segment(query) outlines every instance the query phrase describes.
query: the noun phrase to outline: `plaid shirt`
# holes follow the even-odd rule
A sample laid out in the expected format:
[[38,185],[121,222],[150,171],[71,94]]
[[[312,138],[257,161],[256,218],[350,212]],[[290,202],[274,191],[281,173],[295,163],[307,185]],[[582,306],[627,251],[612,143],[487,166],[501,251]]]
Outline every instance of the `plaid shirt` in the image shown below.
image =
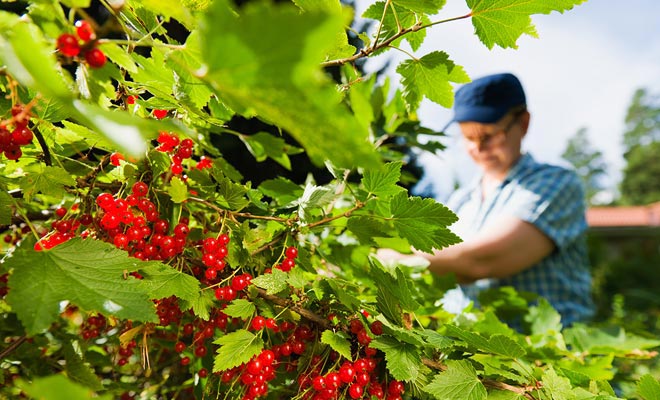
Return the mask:
[[[503,215],[513,216],[533,224],[554,242],[555,248],[551,254],[535,265],[513,276],[497,279],[492,278],[482,279],[468,285],[462,285],[461,289],[468,298],[476,303],[478,294],[487,289],[510,285],[519,291],[533,292],[545,298],[562,316],[562,325],[567,326],[574,322],[587,320],[594,314],[591,296],[591,278],[585,236],[586,227],[584,194],[580,180],[572,171],[556,166],[538,163],[529,155],[525,153],[510,171],[505,180],[482,201],[480,179],[465,189],[456,191],[446,203],[458,215],[459,220],[451,230],[467,241],[492,220]],[[524,242],[520,248],[524,252]]]

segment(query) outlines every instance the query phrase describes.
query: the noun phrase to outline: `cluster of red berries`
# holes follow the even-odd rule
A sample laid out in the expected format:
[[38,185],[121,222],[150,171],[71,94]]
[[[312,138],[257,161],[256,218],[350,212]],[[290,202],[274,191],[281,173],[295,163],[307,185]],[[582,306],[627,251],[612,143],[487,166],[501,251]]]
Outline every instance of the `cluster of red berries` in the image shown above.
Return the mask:
[[296,264],[295,260],[298,255],[298,249],[292,246],[285,249],[285,259],[279,264],[275,267],[285,272],[289,272]]
[[183,160],[187,159],[192,157],[193,153],[194,142],[191,139],[187,138],[180,140],[176,135],[165,132],[160,132],[157,140],[160,145],[155,149],[158,151],[169,153],[171,158],[171,164],[170,168],[172,173],[175,175],[179,175],[183,173]]
[[175,296],[170,297],[158,300],[155,301],[157,314],[159,318],[159,324],[162,326],[167,326],[173,323],[175,324],[179,324],[183,314],[179,307],[178,302]]
[[[67,207],[60,207],[55,210],[55,215],[61,219],[56,220],[51,223],[51,231],[46,233],[35,243],[34,247],[35,251],[48,250],[75,237],[77,231],[80,226],[89,226],[92,222],[92,216],[86,213],[77,219],[69,219],[65,218],[68,212]],[[71,208],[73,212],[78,209],[78,204],[74,204]]]
[[34,136],[33,132],[27,126],[29,121],[30,115],[29,111],[22,104],[17,104],[12,107],[11,111],[12,117],[6,121],[0,122],[0,155],[4,153],[5,157],[10,160],[18,160],[22,155],[21,146],[25,146],[31,144]]
[[205,278],[209,281],[214,281],[217,277],[218,273],[224,270],[226,263],[224,260],[228,253],[227,245],[230,243],[230,237],[226,234],[220,234],[217,238],[213,237],[209,237],[202,240],[201,248],[202,252],[202,262],[207,268],[205,272]]
[[11,231],[7,233],[3,236],[3,240],[6,244],[14,246],[18,244],[22,239],[24,234],[30,232],[30,227],[26,224],[22,223],[20,226],[14,225],[10,226]]
[[275,370],[278,362],[275,354],[272,350],[264,349],[261,353],[254,357],[247,363],[242,366],[239,370],[240,374],[240,381],[245,387],[245,394],[242,400],[249,400],[264,396],[268,393],[268,382],[274,379],[276,376]]
[[96,338],[100,336],[107,324],[106,318],[103,315],[99,314],[90,316],[84,321],[81,327],[81,335],[84,340],[88,340]]
[[128,363],[130,358],[134,354],[134,349],[137,345],[137,342],[135,340],[131,340],[128,344],[120,346],[118,352],[119,358],[116,363],[120,366],[124,366]]
[[80,20],[75,23],[76,34],[64,33],[59,36],[57,40],[57,48],[64,56],[72,58],[81,54],[89,66],[93,68],[101,68],[107,61],[106,55],[97,46],[97,39],[93,28],[90,23],[84,20]]

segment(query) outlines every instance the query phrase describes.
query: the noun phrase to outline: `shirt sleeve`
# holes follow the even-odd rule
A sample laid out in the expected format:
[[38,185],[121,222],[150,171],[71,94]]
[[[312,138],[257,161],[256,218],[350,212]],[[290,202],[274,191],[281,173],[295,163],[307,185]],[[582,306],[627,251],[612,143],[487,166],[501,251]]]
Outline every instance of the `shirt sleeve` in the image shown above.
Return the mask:
[[547,235],[559,248],[563,248],[583,235],[587,228],[585,216],[585,204],[584,191],[579,177],[571,171],[558,167],[553,167],[538,172],[527,179],[518,182],[519,189],[514,197],[511,210],[514,215],[534,225]]

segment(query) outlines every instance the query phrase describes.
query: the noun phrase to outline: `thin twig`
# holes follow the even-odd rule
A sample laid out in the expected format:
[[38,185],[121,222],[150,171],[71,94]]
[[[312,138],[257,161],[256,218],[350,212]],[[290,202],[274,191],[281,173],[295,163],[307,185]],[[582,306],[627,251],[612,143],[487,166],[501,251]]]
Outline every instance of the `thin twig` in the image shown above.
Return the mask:
[[8,355],[15,350],[23,343],[27,340],[27,336],[23,335],[25,336],[22,336],[18,339],[10,344],[7,348],[0,353],[0,360],[4,359]]

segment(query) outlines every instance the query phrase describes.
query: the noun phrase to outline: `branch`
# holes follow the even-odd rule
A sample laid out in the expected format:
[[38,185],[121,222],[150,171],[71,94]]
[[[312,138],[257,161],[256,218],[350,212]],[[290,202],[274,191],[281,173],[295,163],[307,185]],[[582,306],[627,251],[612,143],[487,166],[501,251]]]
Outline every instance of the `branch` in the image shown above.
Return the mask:
[[0,353],[0,360],[4,359],[8,355],[15,350],[23,343],[27,340],[27,339],[26,335],[22,336],[18,339],[10,344],[5,350]]
[[274,295],[269,295],[266,291],[262,289],[258,289],[259,296],[271,303],[293,310],[304,318],[319,325],[325,329],[331,329],[335,326],[325,318],[311,311],[304,308],[291,303],[291,301],[279,297]]
[[465,15],[437,21],[425,25],[421,25],[421,21],[408,28],[404,28],[386,40],[378,44],[375,41],[373,47],[366,49],[360,49],[359,52],[352,56],[341,59],[332,60],[321,63],[322,67],[340,66],[347,63],[351,63],[361,58],[370,56],[372,54],[377,51],[387,47],[393,42],[403,36],[411,32],[415,32],[424,29],[443,23],[472,17],[471,13]]

